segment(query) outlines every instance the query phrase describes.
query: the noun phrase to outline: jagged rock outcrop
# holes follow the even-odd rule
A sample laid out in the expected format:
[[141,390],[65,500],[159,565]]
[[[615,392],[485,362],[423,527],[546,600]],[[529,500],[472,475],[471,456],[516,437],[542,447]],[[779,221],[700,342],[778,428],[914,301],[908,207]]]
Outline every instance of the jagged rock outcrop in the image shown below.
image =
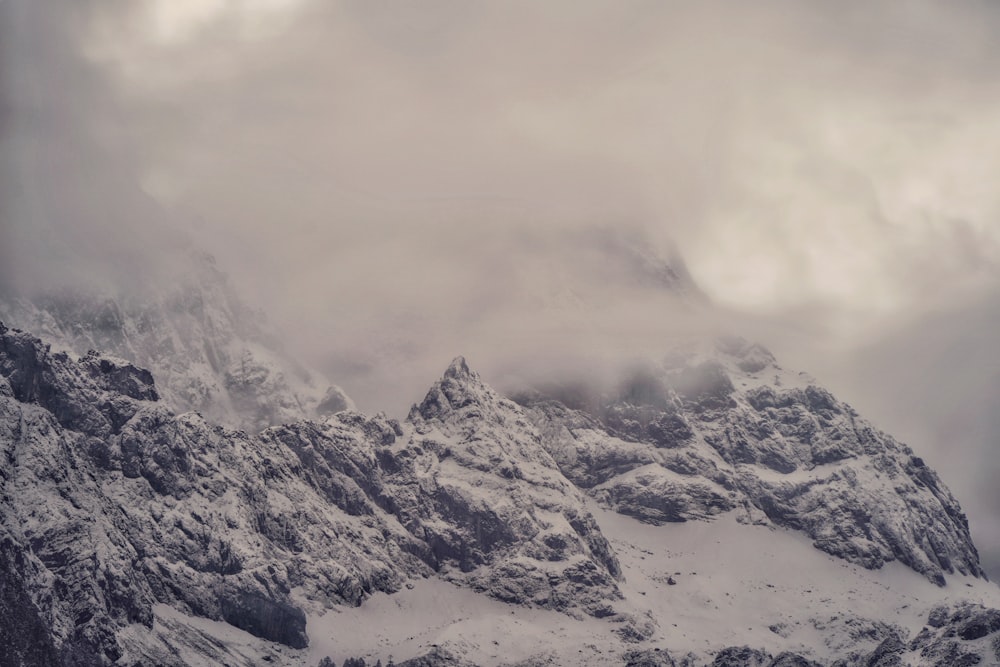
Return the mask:
[[623,657],[625,667],[676,667],[676,663],[667,651],[659,649],[648,649],[646,650],[634,650],[626,652]]
[[440,649],[436,649],[424,655],[409,659],[398,664],[398,667],[474,667],[473,664],[454,655],[446,650]]
[[4,649],[0,664],[8,665],[52,665],[60,663],[60,656],[45,618],[33,600],[33,586],[38,580],[38,571],[26,556],[23,549],[7,536],[0,543],[0,620],[0,645]]
[[773,657],[763,650],[752,648],[748,646],[742,646],[740,647],[731,647],[724,649],[717,654],[712,662],[711,667],[770,667]]
[[979,604],[965,602],[954,605],[939,606],[930,611],[926,626],[903,648],[897,652],[901,654],[906,650],[910,652],[909,656],[917,657],[921,663],[941,667],[948,665],[977,665],[1000,664],[1000,610],[985,607]]
[[635,374],[617,390],[597,400],[571,408],[551,396],[536,392],[518,397],[541,432],[545,446],[568,477],[605,506],[651,523],[706,519],[736,509],[750,521],[763,521],[806,532],[820,550],[872,569],[896,559],[942,585],[945,573],[984,575],[959,504],[936,475],[911,450],[875,428],[806,376],[786,372],[763,347],[732,338],[719,341],[712,349],[680,348],[656,370]]

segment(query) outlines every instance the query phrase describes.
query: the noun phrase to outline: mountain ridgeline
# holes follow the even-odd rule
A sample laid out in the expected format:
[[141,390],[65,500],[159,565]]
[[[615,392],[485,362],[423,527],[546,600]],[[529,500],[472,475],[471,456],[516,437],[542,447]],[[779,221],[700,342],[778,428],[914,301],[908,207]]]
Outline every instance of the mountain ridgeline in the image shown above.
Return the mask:
[[942,586],[945,573],[985,577],[959,504],[936,475],[911,450],[880,431],[805,375],[782,370],[768,350],[739,338],[726,338],[709,345],[693,344],[676,349],[659,367],[636,373],[616,392],[573,407],[537,392],[519,396],[547,448],[570,479],[602,505],[650,523],[708,519],[723,512],[736,511],[747,521],[760,521],[806,533],[822,551],[872,569],[896,559]]
[[[438,580],[519,613],[545,613],[554,625],[589,623],[603,639],[593,659],[635,665],[713,665],[905,664],[900,656],[921,656],[917,664],[968,664],[996,659],[1000,613],[974,601],[928,607],[926,627],[914,636],[890,619],[849,621],[870,629],[838,644],[827,629],[823,653],[804,644],[795,652],[718,645],[677,653],[670,629],[633,603],[620,550],[605,534],[597,514],[663,531],[675,524],[734,521],[731,528],[808,538],[819,561],[849,564],[861,572],[900,565],[918,573],[932,590],[983,577],[963,513],[937,475],[904,446],[880,432],[807,378],[781,369],[766,350],[736,338],[679,351],[611,394],[582,399],[556,390],[503,398],[458,357],[403,421],[346,410],[266,428],[255,434],[214,424],[195,412],[177,413],[162,401],[152,373],[120,357],[59,352],[30,333],[0,326],[0,535],[2,664],[307,664],[316,621],[384,594],[399,595],[423,581]],[[424,665],[483,664],[482,647],[466,639],[397,658]],[[550,646],[529,664],[589,664],[571,647]],[[242,644],[228,636],[225,627],[241,630]],[[769,634],[779,642],[787,622]]]

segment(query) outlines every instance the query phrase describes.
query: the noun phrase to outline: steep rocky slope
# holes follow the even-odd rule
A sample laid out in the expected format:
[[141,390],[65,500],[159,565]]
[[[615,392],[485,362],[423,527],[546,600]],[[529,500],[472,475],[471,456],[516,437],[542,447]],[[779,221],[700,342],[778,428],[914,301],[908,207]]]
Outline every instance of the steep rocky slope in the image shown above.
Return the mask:
[[79,357],[53,349],[30,334],[0,326],[0,623],[5,650],[0,664],[313,664],[326,655],[421,658],[416,664],[719,664],[953,664],[995,660],[998,596],[981,575],[960,511],[940,482],[902,446],[876,431],[811,383],[782,372],[764,351],[730,341],[706,356],[684,357],[658,375],[643,375],[610,400],[573,407],[536,395],[526,409],[492,391],[459,357],[403,422],[349,411],[268,428],[256,435],[213,425],[195,412],[178,415],[160,401],[151,373],[127,361],[94,353]]
[[[395,464],[400,470],[392,476],[394,493],[404,524],[433,547],[436,560],[456,564],[445,572],[446,578],[461,581],[500,600],[559,609],[581,606],[590,614],[611,615],[607,600],[620,597],[614,580],[621,574],[616,558],[584,504],[584,497],[559,471],[557,465],[541,445],[538,434],[517,405],[493,392],[459,357],[406,419],[415,432],[405,449],[397,454]],[[484,571],[475,567],[486,562],[492,566]]]
[[[431,578],[392,595],[375,594],[360,607],[310,620],[311,662],[330,654],[339,664],[349,657],[363,656],[369,663],[414,655],[429,656],[424,665],[682,665],[874,665],[953,665],[932,655],[975,656],[981,665],[997,664],[994,643],[1000,635],[989,622],[1000,601],[1000,591],[990,583],[970,577],[948,576],[943,588],[895,561],[878,570],[869,570],[816,550],[798,531],[736,522],[732,513],[710,522],[692,521],[653,526],[605,509],[593,513],[616,552],[625,578],[620,587],[623,598],[614,605],[636,619],[645,619],[655,626],[648,638],[623,637],[616,619],[575,618],[542,609],[514,609]],[[947,629],[933,626],[967,608],[975,613],[959,615]]]
[[[77,361],[24,334],[4,331],[0,343],[2,413],[4,532],[34,573],[26,586],[65,661],[91,665],[120,658],[123,653],[114,632],[130,623],[152,626],[154,602],[167,602],[189,613],[224,620],[261,637],[293,646],[305,646],[305,615],[291,603],[290,589],[298,585],[330,602],[356,602],[369,590],[398,588],[407,575],[430,571],[412,552],[421,551],[406,531],[387,518],[365,523],[364,516],[341,511],[302,477],[296,456],[270,438],[253,439],[242,432],[213,427],[193,412],[177,417],[157,401],[150,374],[120,360],[89,355]],[[368,443],[365,429],[394,433],[388,422],[329,424],[330,438]],[[344,486],[344,481],[327,479],[328,487]]]
[[78,359],[51,349],[28,334],[0,327],[0,395],[4,555],[21,573],[11,586],[3,616],[27,618],[29,628],[44,628],[64,663],[99,664],[117,661],[169,661],[137,631],[118,637],[127,627],[154,627],[154,604],[166,604],[188,615],[224,621],[255,636],[297,649],[307,646],[305,606],[357,605],[374,591],[397,591],[407,579],[435,574],[506,601],[599,615],[610,613],[603,601],[617,598],[618,564],[576,489],[562,476],[518,407],[486,387],[459,360],[404,424],[345,411],[323,422],[305,421],[268,429],[256,437],[210,425],[196,413],[177,416],[159,402],[150,373],[122,360],[90,354]]
[[946,572],[984,576],[960,506],[935,473],[907,447],[877,429],[806,376],[783,370],[765,349],[733,337],[714,344],[681,347],[658,367],[635,374],[614,392],[594,397],[530,394],[520,397],[542,434],[543,442],[568,477],[603,505],[652,524],[710,518],[735,510],[747,521],[764,522],[805,532],[819,549],[867,568],[878,568],[896,559],[942,585]]

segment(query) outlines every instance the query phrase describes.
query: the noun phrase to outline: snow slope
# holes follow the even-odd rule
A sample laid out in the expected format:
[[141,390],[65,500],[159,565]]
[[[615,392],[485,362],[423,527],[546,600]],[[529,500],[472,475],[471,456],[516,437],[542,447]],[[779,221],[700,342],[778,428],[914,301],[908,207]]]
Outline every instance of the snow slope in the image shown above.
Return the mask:
[[615,606],[657,626],[651,638],[638,643],[623,638],[614,620],[574,617],[550,611],[513,608],[431,578],[393,595],[376,595],[354,610],[341,608],[308,620],[312,643],[308,663],[328,654],[338,661],[361,655],[371,663],[420,655],[439,647],[474,664],[491,667],[537,660],[536,664],[569,665],[623,664],[621,656],[634,649],[659,650],[680,660],[687,656],[695,664],[707,664],[724,647],[748,645],[775,655],[788,651],[825,664],[857,654],[867,656],[895,630],[906,640],[914,638],[927,623],[928,613],[937,606],[972,601],[994,608],[1000,607],[1000,588],[981,579],[963,576],[949,577],[943,588],[896,562],[874,572],[817,551],[803,536],[787,529],[741,524],[729,517],[714,521],[653,526],[594,506],[595,516],[619,557],[623,570],[622,599]]

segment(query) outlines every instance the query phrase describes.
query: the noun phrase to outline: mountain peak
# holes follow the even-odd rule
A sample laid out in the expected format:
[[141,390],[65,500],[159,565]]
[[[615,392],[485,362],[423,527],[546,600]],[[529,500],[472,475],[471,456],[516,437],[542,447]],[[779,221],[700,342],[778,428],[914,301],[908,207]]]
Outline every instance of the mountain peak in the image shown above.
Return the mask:
[[411,410],[409,420],[443,420],[450,414],[467,411],[465,409],[474,406],[485,407],[499,400],[494,391],[483,383],[479,375],[470,369],[464,357],[458,356],[451,363],[441,378],[430,388],[422,402]]
[[462,356],[456,356],[453,360],[444,374],[445,378],[461,379],[466,378],[472,379],[474,377],[478,375],[471,372],[465,358]]

